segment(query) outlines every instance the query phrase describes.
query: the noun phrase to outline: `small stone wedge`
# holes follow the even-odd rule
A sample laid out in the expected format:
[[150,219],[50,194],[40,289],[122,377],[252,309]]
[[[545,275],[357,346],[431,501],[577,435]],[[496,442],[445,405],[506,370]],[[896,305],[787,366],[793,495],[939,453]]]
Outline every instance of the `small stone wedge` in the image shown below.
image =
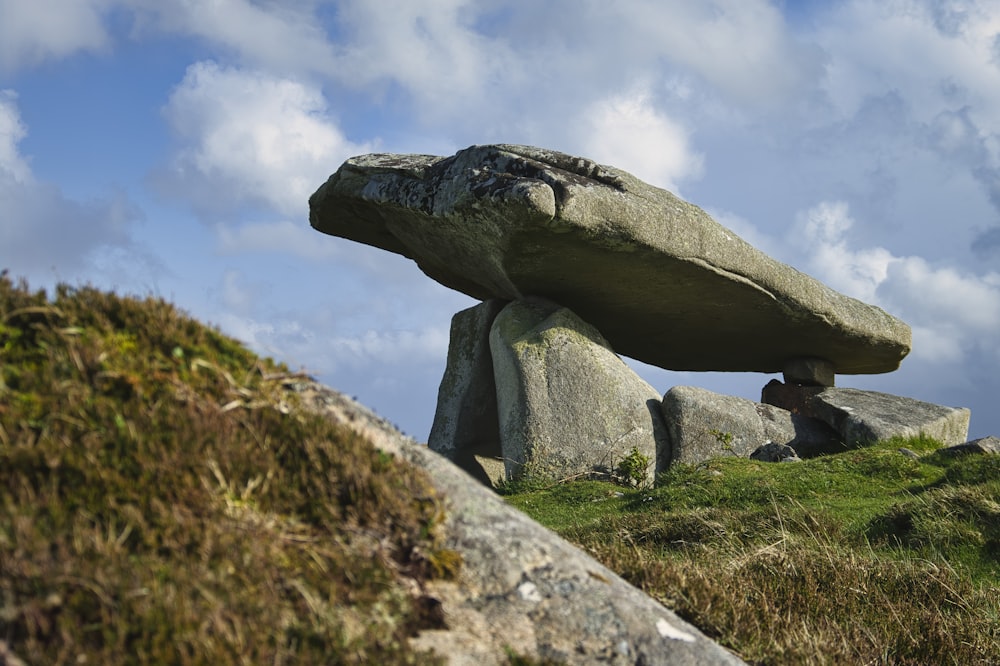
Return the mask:
[[761,253],[695,206],[620,170],[554,151],[515,145],[472,146],[452,156],[374,154],[348,159],[310,199],[310,224],[318,230],[411,257],[430,278],[479,299],[515,300],[538,295],[567,307],[598,329],[617,352],[666,369],[779,372],[789,359],[808,357],[828,360],[837,374],[883,373],[895,370],[910,348],[910,327],[880,309],[838,293],[810,277]]

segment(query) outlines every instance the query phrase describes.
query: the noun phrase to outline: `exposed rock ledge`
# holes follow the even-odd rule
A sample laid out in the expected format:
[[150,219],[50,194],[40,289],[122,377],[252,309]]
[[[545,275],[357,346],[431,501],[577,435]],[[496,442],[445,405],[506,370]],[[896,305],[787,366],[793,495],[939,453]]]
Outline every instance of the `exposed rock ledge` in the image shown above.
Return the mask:
[[740,664],[744,663],[686,622],[574,546],[527,517],[449,461],[412,440],[362,405],[314,381],[296,381],[287,387],[297,392],[309,407],[344,424],[371,440],[376,447],[426,470],[449,504],[448,547],[460,552],[465,564],[457,582],[436,583],[430,592],[441,601],[449,629],[424,632],[413,640],[414,647],[436,650],[455,665],[489,666],[509,663],[505,648],[521,656],[573,664]]

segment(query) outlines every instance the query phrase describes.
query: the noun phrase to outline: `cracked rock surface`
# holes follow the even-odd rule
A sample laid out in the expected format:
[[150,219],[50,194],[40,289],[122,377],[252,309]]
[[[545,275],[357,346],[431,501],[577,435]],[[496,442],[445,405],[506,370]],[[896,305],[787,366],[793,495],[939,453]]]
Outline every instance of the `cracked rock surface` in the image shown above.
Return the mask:
[[574,546],[524,515],[443,457],[414,442],[366,408],[339,393],[314,382],[303,381],[291,386],[310,408],[344,424],[371,440],[376,447],[426,470],[448,505],[448,545],[462,555],[463,567],[455,582],[437,582],[426,592],[441,601],[447,629],[426,631],[413,639],[414,648],[433,649],[455,665],[491,666],[509,663],[508,649],[518,656],[569,664],[728,665],[744,663],[680,618]]
[[441,283],[479,299],[515,300],[538,295],[569,308],[597,328],[617,352],[666,369],[779,372],[791,358],[825,358],[836,374],[880,373],[895,370],[910,348],[910,327],[878,308],[839,293],[752,247],[696,206],[620,170],[554,151],[515,145],[472,146],[452,156],[373,154],[350,159],[310,198],[310,223],[319,231],[386,249],[413,259],[426,274]]

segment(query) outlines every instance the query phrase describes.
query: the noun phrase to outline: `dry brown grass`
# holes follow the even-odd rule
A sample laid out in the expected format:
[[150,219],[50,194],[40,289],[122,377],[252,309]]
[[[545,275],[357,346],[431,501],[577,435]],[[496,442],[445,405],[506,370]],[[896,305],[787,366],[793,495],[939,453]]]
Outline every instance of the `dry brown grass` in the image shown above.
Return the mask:
[[454,574],[457,560],[438,543],[443,508],[426,477],[379,452],[351,432],[302,411],[281,387],[288,370],[258,359],[235,342],[191,320],[160,300],[123,298],[91,289],[60,288],[52,300],[2,276],[0,280],[0,639],[9,655],[31,664],[428,663],[429,656],[410,653],[405,638],[422,627],[440,626],[441,618],[420,589],[426,579]]

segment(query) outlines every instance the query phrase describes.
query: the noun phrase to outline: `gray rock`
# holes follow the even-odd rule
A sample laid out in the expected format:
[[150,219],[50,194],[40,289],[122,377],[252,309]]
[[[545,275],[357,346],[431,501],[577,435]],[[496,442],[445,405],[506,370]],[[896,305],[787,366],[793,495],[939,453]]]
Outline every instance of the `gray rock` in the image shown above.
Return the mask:
[[1000,438],[993,436],[987,436],[956,445],[943,448],[942,452],[954,454],[991,454],[996,455],[1000,454]]
[[613,471],[634,446],[649,459],[649,480],[658,472],[657,460],[669,457],[662,449],[665,439],[659,412],[659,394],[616,355],[598,331],[567,309],[541,299],[513,301],[496,316],[490,336],[496,384],[501,444],[509,478],[516,478],[524,473],[541,478],[563,478],[592,472]]
[[772,442],[768,442],[749,455],[750,459],[765,462],[800,462],[801,460],[793,448],[785,444],[779,444]]
[[970,414],[969,409],[948,407],[884,393],[846,388],[824,388],[788,386],[774,380],[767,385],[762,393],[762,401],[824,422],[834,429],[848,445],[862,445],[898,436],[909,437],[922,434],[938,440],[947,446],[964,443],[967,437]]
[[306,404],[364,436],[380,449],[427,471],[435,486],[447,499],[446,546],[462,555],[463,565],[457,581],[434,581],[421,593],[440,600],[448,629],[423,631],[410,641],[414,649],[432,649],[452,665],[497,666],[509,664],[508,649],[523,658],[539,661],[546,659],[573,664],[607,663],[613,666],[665,664],[719,666],[737,665],[744,663],[669,610],[629,584],[588,555],[530,519],[441,456],[403,436],[386,421],[345,396],[318,384],[296,386]]
[[507,302],[492,299],[456,314],[452,319],[446,368],[439,388],[437,406],[428,441],[428,447],[453,461],[468,472],[485,483],[490,484],[495,481],[498,469],[487,461],[502,459],[492,355],[489,346],[489,335],[494,319]]
[[830,360],[838,374],[877,373],[894,371],[910,349],[910,327],[881,310],[841,294],[756,250],[695,206],[619,170],[557,152],[523,146],[474,146],[447,158],[423,155],[369,155],[350,159],[310,198],[310,223],[319,231],[372,245],[413,258],[427,275],[447,286],[479,298],[519,299],[528,295],[543,296],[569,308],[600,330],[617,352],[667,369],[780,372],[789,358],[816,357]]
[[838,435],[823,424],[774,406],[759,403],[743,398],[719,394],[698,387],[678,386],[670,389],[663,398],[662,409],[673,453],[671,462],[696,463],[726,455],[748,457],[759,447],[769,442],[791,446],[801,457],[843,449]]
[[835,368],[833,363],[825,359],[813,358],[795,358],[788,360],[783,369],[783,375],[785,383],[810,386],[835,386]]

